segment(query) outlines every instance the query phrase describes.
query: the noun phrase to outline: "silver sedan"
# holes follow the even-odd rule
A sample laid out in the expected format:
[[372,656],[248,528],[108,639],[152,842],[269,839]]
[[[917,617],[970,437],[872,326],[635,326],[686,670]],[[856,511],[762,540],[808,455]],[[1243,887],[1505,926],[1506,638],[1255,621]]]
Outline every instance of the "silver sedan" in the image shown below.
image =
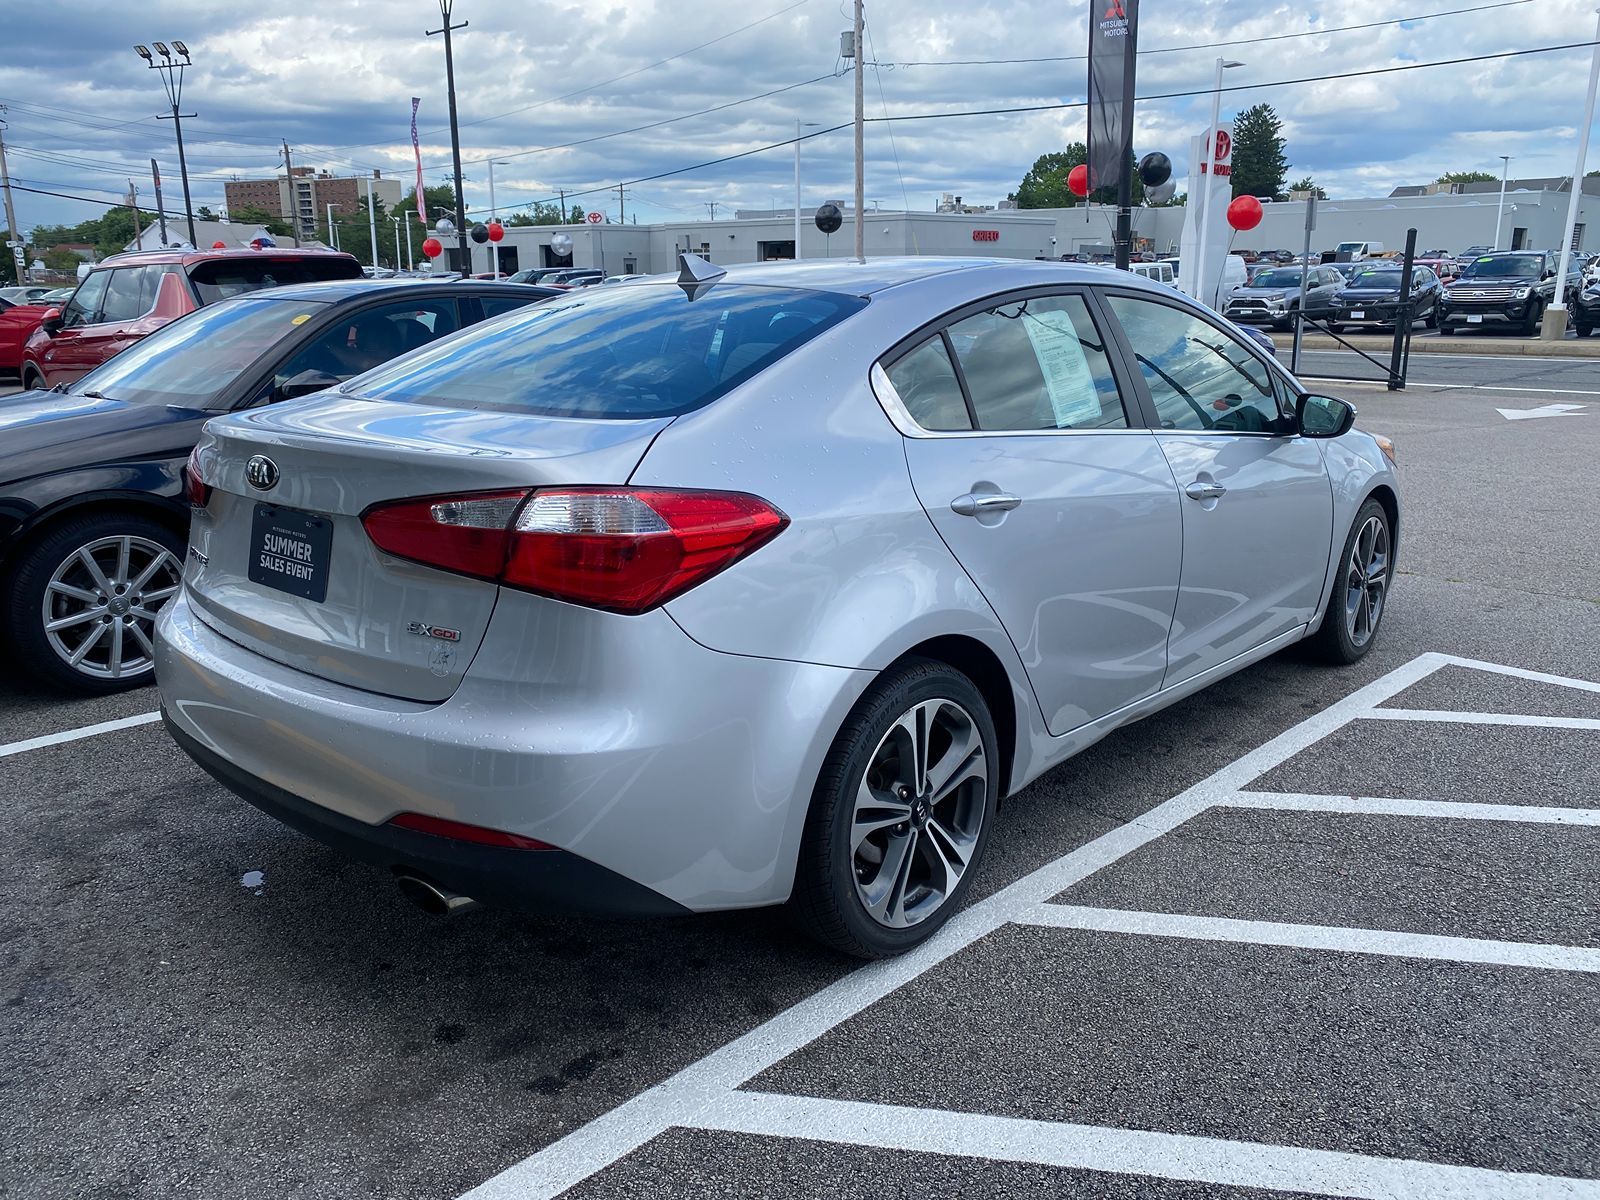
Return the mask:
[[1000,799],[1108,733],[1304,638],[1335,664],[1358,660],[1377,638],[1395,563],[1400,504],[1389,443],[1353,429],[1349,404],[1307,392],[1233,327],[1172,291],[1108,269],[1054,263],[922,258],[718,268],[691,258],[680,276],[584,291],[477,326],[317,395],[212,420],[188,467],[193,519],[183,591],[159,621],[158,674],[167,726],[191,756],[244,798],[314,837],[389,869],[422,907],[445,913],[485,902],[645,913],[787,904],[824,942],[861,957],[899,954],[931,936],[959,905],[980,865]]

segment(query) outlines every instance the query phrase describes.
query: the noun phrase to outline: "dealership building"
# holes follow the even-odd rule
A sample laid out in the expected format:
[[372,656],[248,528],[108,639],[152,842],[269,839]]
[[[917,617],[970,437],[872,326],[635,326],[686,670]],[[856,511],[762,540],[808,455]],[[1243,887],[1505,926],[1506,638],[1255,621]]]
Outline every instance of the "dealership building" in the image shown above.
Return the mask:
[[[1369,241],[1393,250],[1403,249],[1407,228],[1418,228],[1418,252],[1437,249],[1457,253],[1470,246],[1494,244],[1506,249],[1557,249],[1561,242],[1570,193],[1569,178],[1509,180],[1496,237],[1499,183],[1403,187],[1384,197],[1319,201],[1311,249],[1331,251],[1341,241]],[[501,270],[562,266],[599,269],[609,274],[656,273],[674,270],[678,254],[689,250],[721,265],[795,258],[793,209],[738,211],[733,219],[658,223],[507,226],[500,253]],[[863,229],[867,255],[943,255],[1032,259],[1110,254],[1115,210],[1105,206],[1086,205],[1062,209],[1014,209],[944,212],[866,211]],[[1307,201],[1298,199],[1264,205],[1264,219],[1256,229],[1236,236],[1234,249],[1302,249]],[[1164,257],[1176,254],[1184,216],[1182,206],[1136,209],[1133,229],[1140,248]],[[808,209],[802,213],[800,250],[803,258],[846,257],[853,253],[854,214],[843,204],[843,226],[830,236],[819,232]],[[1600,235],[1586,235],[1594,220],[1600,220],[1600,179],[1584,179],[1573,248],[1591,253],[1600,248]],[[489,270],[489,246],[472,246],[474,271]],[[559,234],[571,239],[570,254],[558,254],[552,242]]]

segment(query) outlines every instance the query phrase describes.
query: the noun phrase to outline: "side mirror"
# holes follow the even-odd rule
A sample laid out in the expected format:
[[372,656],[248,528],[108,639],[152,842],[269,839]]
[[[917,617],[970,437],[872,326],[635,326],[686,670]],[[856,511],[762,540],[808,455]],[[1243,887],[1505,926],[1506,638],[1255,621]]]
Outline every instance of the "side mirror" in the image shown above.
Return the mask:
[[316,393],[338,385],[343,382],[340,378],[325,372],[312,369],[303,371],[290,378],[277,388],[276,398],[280,400],[292,399]]
[[1555,277],[1556,272],[1552,269],[1546,269],[1540,278],[1547,280]]
[[1343,400],[1326,396],[1311,394],[1302,394],[1296,401],[1295,418],[1299,434],[1309,438],[1336,438],[1346,433],[1352,428],[1357,412],[1354,406]]
[[63,319],[61,311],[58,307],[50,307],[43,315],[40,322],[40,327],[49,336],[53,337],[63,327]]

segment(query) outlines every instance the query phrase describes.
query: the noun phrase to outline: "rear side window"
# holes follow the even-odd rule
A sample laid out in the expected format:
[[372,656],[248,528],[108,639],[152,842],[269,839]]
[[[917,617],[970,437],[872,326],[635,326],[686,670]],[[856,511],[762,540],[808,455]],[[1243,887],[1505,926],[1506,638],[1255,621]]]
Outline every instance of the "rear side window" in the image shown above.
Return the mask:
[[353,258],[339,257],[273,258],[265,255],[259,258],[230,258],[198,263],[189,269],[189,275],[202,305],[247,292],[273,287],[362,277],[360,266]]
[[731,284],[712,285],[693,300],[675,284],[583,289],[482,324],[363,377],[351,390],[365,398],[560,417],[630,419],[678,415],[708,404],[866,305],[864,299],[833,293]]
[[932,431],[970,431],[973,427],[960,384],[945,347],[943,336],[936,335],[896,361],[887,373],[896,393],[912,419],[924,429]]

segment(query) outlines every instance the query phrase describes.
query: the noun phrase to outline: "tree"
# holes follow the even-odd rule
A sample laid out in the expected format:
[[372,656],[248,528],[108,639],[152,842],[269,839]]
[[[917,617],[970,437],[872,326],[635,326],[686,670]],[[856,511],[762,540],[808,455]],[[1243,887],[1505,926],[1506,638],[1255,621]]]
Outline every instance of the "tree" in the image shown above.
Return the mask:
[[1447,172],[1438,177],[1436,183],[1445,184],[1491,182],[1496,182],[1499,178],[1491,173],[1475,170],[1465,171]]
[[1262,103],[1242,111],[1234,121],[1232,169],[1232,192],[1233,196],[1248,195],[1260,197],[1282,198],[1288,163],[1284,154],[1285,140],[1281,135],[1282,124],[1269,104]]
[[232,222],[247,225],[263,227],[277,238],[289,238],[293,233],[288,221],[273,216],[264,209],[253,206],[242,206],[229,212]]
[[509,226],[558,225],[564,223],[562,211],[558,204],[544,201],[536,201],[525,211],[512,214],[504,223]]
[[202,205],[195,210],[195,219],[205,221],[215,221],[219,220],[219,215],[208,206]]
[[[1072,193],[1067,185],[1071,169],[1088,161],[1087,146],[1081,142],[1073,142],[1064,151],[1045,154],[1037,159],[1016,190],[1007,196],[1021,208],[1053,208],[1074,207],[1084,203],[1086,199]],[[1133,179],[1132,200],[1135,206],[1143,201],[1143,186],[1136,173],[1136,161],[1131,152],[1126,169]],[[1088,198],[1098,204],[1113,205],[1117,204],[1117,190],[1114,186],[1094,189]]]
[[1308,192],[1312,194],[1319,200],[1324,200],[1328,198],[1324,189],[1317,185],[1312,177],[1308,176],[1290,185],[1289,191],[1292,193],[1297,192]]
[[54,248],[44,252],[42,260],[47,269],[58,272],[74,272],[81,261],[76,252],[63,248]]

